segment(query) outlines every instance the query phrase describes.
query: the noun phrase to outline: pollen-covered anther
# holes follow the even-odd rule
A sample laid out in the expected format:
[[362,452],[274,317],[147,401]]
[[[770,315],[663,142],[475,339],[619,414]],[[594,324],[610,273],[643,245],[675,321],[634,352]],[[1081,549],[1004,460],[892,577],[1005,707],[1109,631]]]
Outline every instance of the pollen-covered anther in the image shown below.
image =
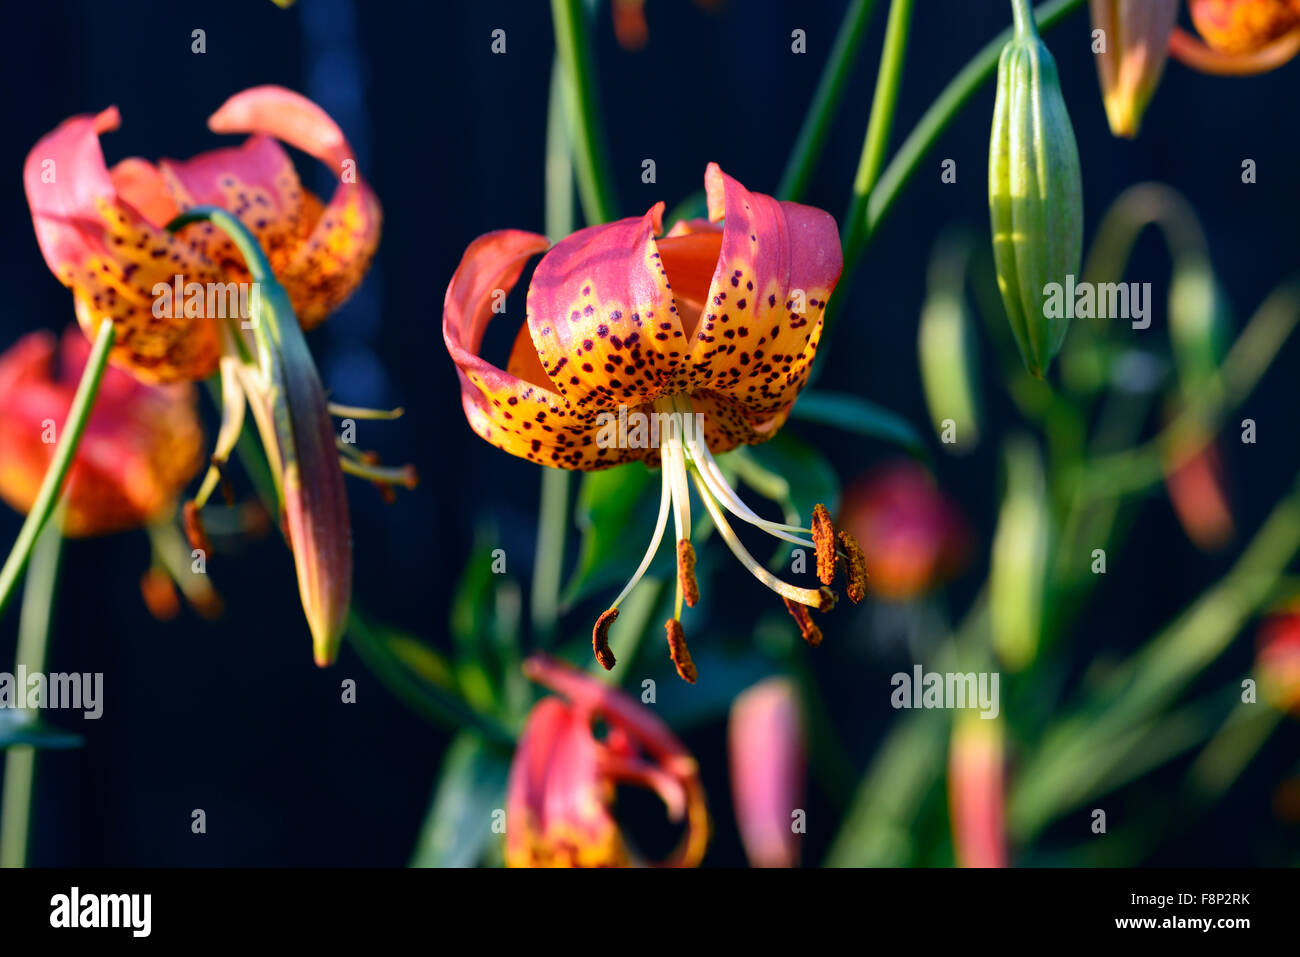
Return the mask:
[[685,604],[690,607],[694,607],[699,600],[699,592],[697,580],[695,574],[696,556],[691,542],[685,538],[677,541],[677,562],[679,582]]
[[853,604],[859,604],[865,596],[867,576],[865,557],[863,551],[853,535],[847,531],[839,530],[838,537],[846,563],[846,595]]
[[672,660],[680,677],[689,683],[695,684],[698,676],[696,667],[689,652],[680,620],[671,617],[666,623],[667,639]]
[[202,521],[199,506],[195,501],[187,501],[183,509],[183,521],[185,534],[191,548],[201,551],[206,554],[212,552],[211,542]]
[[823,586],[818,589],[819,603],[816,607],[818,611],[825,613],[833,610],[838,601],[838,595],[834,590],[827,586]]
[[823,637],[821,630],[812,620],[808,607],[785,597],[784,600],[786,607],[798,626],[801,636],[810,646],[815,647],[821,644]]
[[611,670],[617,662],[608,644],[608,632],[613,622],[617,619],[619,612],[617,608],[610,608],[600,615],[593,628],[593,649],[596,660],[607,670]]
[[828,511],[824,505],[818,503],[813,509],[811,529],[816,556],[817,574],[819,581],[824,585],[832,584],[835,577],[837,561],[835,542],[835,532]]

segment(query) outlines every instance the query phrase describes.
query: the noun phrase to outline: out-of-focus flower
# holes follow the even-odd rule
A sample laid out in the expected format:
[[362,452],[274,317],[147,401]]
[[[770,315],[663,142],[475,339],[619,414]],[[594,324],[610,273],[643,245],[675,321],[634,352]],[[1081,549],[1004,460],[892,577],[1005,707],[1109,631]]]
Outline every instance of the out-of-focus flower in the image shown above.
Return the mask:
[[795,867],[800,861],[800,845],[797,814],[803,811],[806,747],[798,695],[793,683],[788,678],[772,678],[750,687],[735,699],[731,709],[728,732],[731,787],[736,820],[749,861],[754,867]]
[[845,492],[841,523],[861,543],[866,566],[868,590],[890,600],[903,600],[917,596],[949,580],[963,568],[971,555],[971,536],[967,522],[952,501],[939,490],[933,477],[924,467],[911,460],[898,460],[873,470],[851,484]]
[[[725,478],[713,455],[770,439],[782,427],[807,376],[819,341],[824,310],[841,272],[842,255],[835,223],[824,211],[751,192],[711,163],[704,175],[710,221],[680,222],[660,240],[662,201],[643,215],[580,230],[551,247],[546,237],[513,229],[489,233],[471,243],[446,290],[443,320],[444,341],[459,371],[465,415],[480,437],[513,455],[556,468],[595,470],[635,460],[661,466],[662,480],[658,519],[645,560],[593,630],[593,647],[603,666],[614,666],[606,635],[620,603],[650,566],[673,506],[678,562],[677,608],[667,627],[672,658],[686,681],[695,679],[680,622],[682,604],[693,605],[698,594],[691,541],[690,478],[726,544],[747,568],[806,620],[808,607],[826,610],[835,600],[829,588],[800,588],[777,578],[743,548],[724,511],[777,537],[816,549],[822,586],[833,583],[839,551],[848,559],[857,546],[837,539],[828,519],[802,527],[762,520],[742,502]],[[519,328],[506,369],[497,368],[479,353],[485,330],[530,258],[543,252],[527,293],[526,323]],[[803,619],[799,622],[805,637],[814,633]],[[861,595],[850,579],[850,598]]]
[[1176,445],[1170,445],[1165,455],[1165,483],[1170,499],[1180,523],[1193,543],[1203,550],[1210,551],[1220,548],[1230,541],[1234,532],[1234,524],[1225,486],[1221,457],[1212,437],[1200,436],[1183,440]]
[[[412,485],[414,477],[407,471],[380,469],[348,446],[342,469],[324,391],[299,327],[312,328],[351,294],[367,271],[379,238],[381,213],[377,199],[360,177],[349,145],[334,121],[314,103],[286,89],[263,85],[231,97],[208,121],[214,133],[252,133],[241,146],[209,151],[185,162],[126,159],[108,169],[98,138],[120,124],[117,108],[70,118],[38,141],[26,159],[24,182],[37,238],[49,269],[73,292],[77,318],[91,338],[104,320],[113,322],[118,333],[110,358],[145,382],[164,383],[202,379],[221,368],[224,413],[211,468],[194,502],[187,506],[187,530],[202,539],[198,510],[210,495],[242,429],[246,398],[256,420],[274,477],[318,665],[329,664],[337,653],[352,588],[351,533],[341,469],[378,482]],[[292,162],[276,138],[325,162],[338,175],[339,185],[327,205],[302,188]]]
[[[642,864],[611,812],[616,784],[634,784],[653,790],[662,800],[671,820],[684,824],[683,838],[663,866],[697,867],[707,846],[710,823],[696,762],[667,727],[652,711],[622,692],[547,656],[534,656],[525,663],[525,674],[561,695],[542,699],[529,714],[512,763],[507,792],[506,864],[513,867],[591,867]],[[593,727],[598,720],[607,728],[604,740],[597,738]]]
[[1290,609],[1265,619],[1260,628],[1257,641],[1256,667],[1261,694],[1276,707],[1300,716],[1300,609]]
[[[196,223],[172,233],[165,226],[185,209],[209,205],[229,210],[253,233],[288,293],[301,326],[312,329],[351,294],[367,270],[380,236],[379,202],[357,172],[353,153],[335,122],[310,100],[281,87],[251,87],[229,99],[208,121],[214,133],[252,133],[242,145],[208,151],[186,161],[125,159],[109,169],[98,138],[121,124],[117,108],[70,118],[37,142],[27,157],[23,176],[37,238],[49,268],[75,295],[78,321],[91,338],[104,318],[113,320],[119,328],[111,359],[145,381],[194,381],[215,373],[230,319],[236,319],[224,284],[221,298],[209,297],[210,283],[250,282],[248,267],[230,239],[210,224]],[[302,187],[289,156],[277,139],[323,161],[339,176],[339,185],[327,206]],[[184,301],[160,300],[163,291],[173,289],[179,274]],[[190,296],[190,283],[204,284],[198,297]]]
[[1204,42],[1183,30],[1175,28],[1170,41],[1170,53],[1185,64],[1206,73],[1225,75],[1250,75],[1269,71],[1282,65],[1300,53],[1300,0],[1189,0],[1188,4],[1194,25]]
[[954,850],[957,864],[963,867],[1005,867],[1007,863],[1007,846],[1005,830],[1003,731],[1000,719],[987,719],[963,711],[954,723],[950,747],[949,774],[949,798]]
[[[646,20],[645,9],[645,0],[611,0],[611,15],[616,39],[626,51],[635,52],[644,48],[649,38],[649,31]],[[720,6],[723,0],[695,0],[697,6],[706,10],[712,10]]]
[[1143,114],[1160,80],[1168,54],[1169,39],[1177,19],[1179,0],[1090,0],[1093,29],[1103,31],[1104,49],[1096,56],[1104,103],[1112,134],[1130,138],[1137,136]]
[[[174,511],[179,495],[203,463],[195,392],[192,385],[148,386],[113,368],[105,370],[100,390],[72,464],[63,497],[66,504],[63,532],[72,537],[103,534],[141,527]],[[89,342],[74,328],[69,329],[58,344],[49,332],[35,332],[20,339],[0,357],[0,497],[22,513],[31,508],[50,462],[90,351]]]
[[989,148],[989,203],[994,256],[999,288],[1010,325],[1028,373],[1042,378],[1061,347],[1069,327],[1069,311],[1049,309],[1045,300],[1050,284],[1060,289],[1079,269],[1083,238],[1083,196],[1078,150],[1053,57],[1039,36],[1030,10],[1015,6],[1015,33],[1003,50],[999,61],[996,99]]

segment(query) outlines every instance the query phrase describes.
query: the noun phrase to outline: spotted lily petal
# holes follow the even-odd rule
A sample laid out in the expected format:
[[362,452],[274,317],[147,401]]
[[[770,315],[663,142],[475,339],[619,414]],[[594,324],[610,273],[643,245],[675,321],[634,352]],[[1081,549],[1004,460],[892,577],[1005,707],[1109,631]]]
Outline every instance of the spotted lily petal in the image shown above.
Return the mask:
[[[355,154],[332,118],[307,98],[280,86],[262,86],[245,90],[226,101],[209,120],[209,126],[216,133],[249,133],[271,135],[327,164],[340,181],[330,201],[318,212],[305,202],[301,221],[296,224],[305,238],[276,274],[288,290],[302,328],[311,329],[350,296],[365,274],[379,242],[382,216],[379,201],[357,171]],[[273,183],[291,203],[294,190],[279,164],[271,161],[276,171]]]
[[484,334],[495,308],[514,286],[528,259],[548,248],[546,237],[514,229],[488,233],[471,243],[449,285],[444,301],[443,326],[444,343],[458,368],[465,414],[474,432],[506,452],[543,464],[572,469],[594,469],[638,458],[641,451],[600,447],[597,441],[597,409],[572,409],[555,389],[525,335],[518,344],[507,372],[478,355]]
[[[119,327],[111,358],[132,368],[142,380],[164,382],[203,378],[215,370],[220,349],[219,328],[202,317],[180,315],[159,323],[152,313],[156,283],[170,284],[174,275],[182,272],[191,281],[206,282],[220,278],[213,264],[184,242],[172,236],[119,195],[100,148],[99,135],[119,126],[119,113],[113,106],[97,115],[74,116],[40,139],[29,153],[24,168],[24,184],[39,245],[51,272],[76,295],[78,319],[89,336],[103,319],[112,319]],[[118,175],[130,194],[141,179],[134,163]],[[157,212],[153,194],[141,208]]]

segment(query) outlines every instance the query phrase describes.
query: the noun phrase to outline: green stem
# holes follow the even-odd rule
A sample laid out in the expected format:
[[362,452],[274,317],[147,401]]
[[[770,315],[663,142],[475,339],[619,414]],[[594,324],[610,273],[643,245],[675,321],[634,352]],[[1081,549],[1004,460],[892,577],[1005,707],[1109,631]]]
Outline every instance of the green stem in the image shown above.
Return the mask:
[[61,437],[36,497],[9,555],[0,571],[0,614],[4,610],[27,563],[38,536],[53,512],[94,404],[111,347],[115,338],[115,328],[112,322],[101,323],[62,431]]
[[853,0],[845,14],[829,58],[785,169],[776,195],[780,199],[794,201],[801,199],[823,150],[830,124],[836,113],[859,52],[866,25],[875,6],[875,0]]
[[571,476],[569,471],[547,467],[542,469],[540,505],[531,596],[531,615],[533,628],[539,641],[546,644],[553,638],[558,617],[559,597],[568,522]]
[[[919,164],[961,109],[983,83],[995,73],[1002,48],[1013,36],[1013,28],[1008,28],[983,47],[949,83],[919,121],[875,183],[863,213],[862,242],[854,251],[855,256],[860,255]],[[1045,30],[1055,25],[1083,4],[1084,0],[1051,0],[1037,7],[1035,14],[1040,30]],[[845,251],[845,272],[849,271],[855,263]]]
[[[31,568],[26,580],[20,618],[15,667],[22,666],[30,673],[45,671],[53,599],[57,583],[62,536],[58,521],[48,524],[38,539],[32,553]],[[36,755],[36,747],[15,744],[6,751],[3,794],[0,798],[0,868],[20,868],[26,866],[30,829]]]
[[846,218],[844,243],[846,263],[854,262],[865,239],[865,212],[882,167],[893,123],[910,30],[913,0],[892,0],[871,111],[853,191],[853,198]]
[[1013,12],[1013,26],[1016,33],[1034,36],[1037,32],[1031,0],[1011,0]]
[[609,158],[605,147],[606,139],[601,121],[593,70],[594,56],[590,43],[582,0],[552,0],[551,7],[557,53],[566,75],[565,96],[573,144],[573,156],[584,213],[589,224],[608,222],[616,218],[617,204],[612,190]]

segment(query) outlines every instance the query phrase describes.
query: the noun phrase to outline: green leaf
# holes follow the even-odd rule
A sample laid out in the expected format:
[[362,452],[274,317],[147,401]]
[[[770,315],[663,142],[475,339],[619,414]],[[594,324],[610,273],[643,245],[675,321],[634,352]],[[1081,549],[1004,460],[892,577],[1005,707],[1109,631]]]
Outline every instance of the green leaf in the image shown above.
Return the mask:
[[920,433],[910,422],[898,414],[855,395],[817,391],[805,392],[793,406],[791,413],[792,418],[817,424],[832,426],[901,447],[916,458],[928,461],[929,455]]
[[658,512],[659,483],[656,475],[640,463],[631,463],[614,468],[585,474],[580,484],[575,512],[576,522],[582,534],[577,566],[564,590],[562,604],[570,606],[602,588],[622,584],[636,568],[650,539]]
[[0,712],[0,749],[21,745],[45,749],[69,749],[81,747],[84,743],[83,738],[79,735],[59,729],[47,723],[42,718],[32,718],[26,713],[9,708],[2,708]]
[[455,738],[447,751],[429,812],[422,828],[410,863],[412,867],[469,868],[479,862],[491,837],[495,810],[504,808],[509,765],[506,757],[487,745],[477,735],[462,733]]

